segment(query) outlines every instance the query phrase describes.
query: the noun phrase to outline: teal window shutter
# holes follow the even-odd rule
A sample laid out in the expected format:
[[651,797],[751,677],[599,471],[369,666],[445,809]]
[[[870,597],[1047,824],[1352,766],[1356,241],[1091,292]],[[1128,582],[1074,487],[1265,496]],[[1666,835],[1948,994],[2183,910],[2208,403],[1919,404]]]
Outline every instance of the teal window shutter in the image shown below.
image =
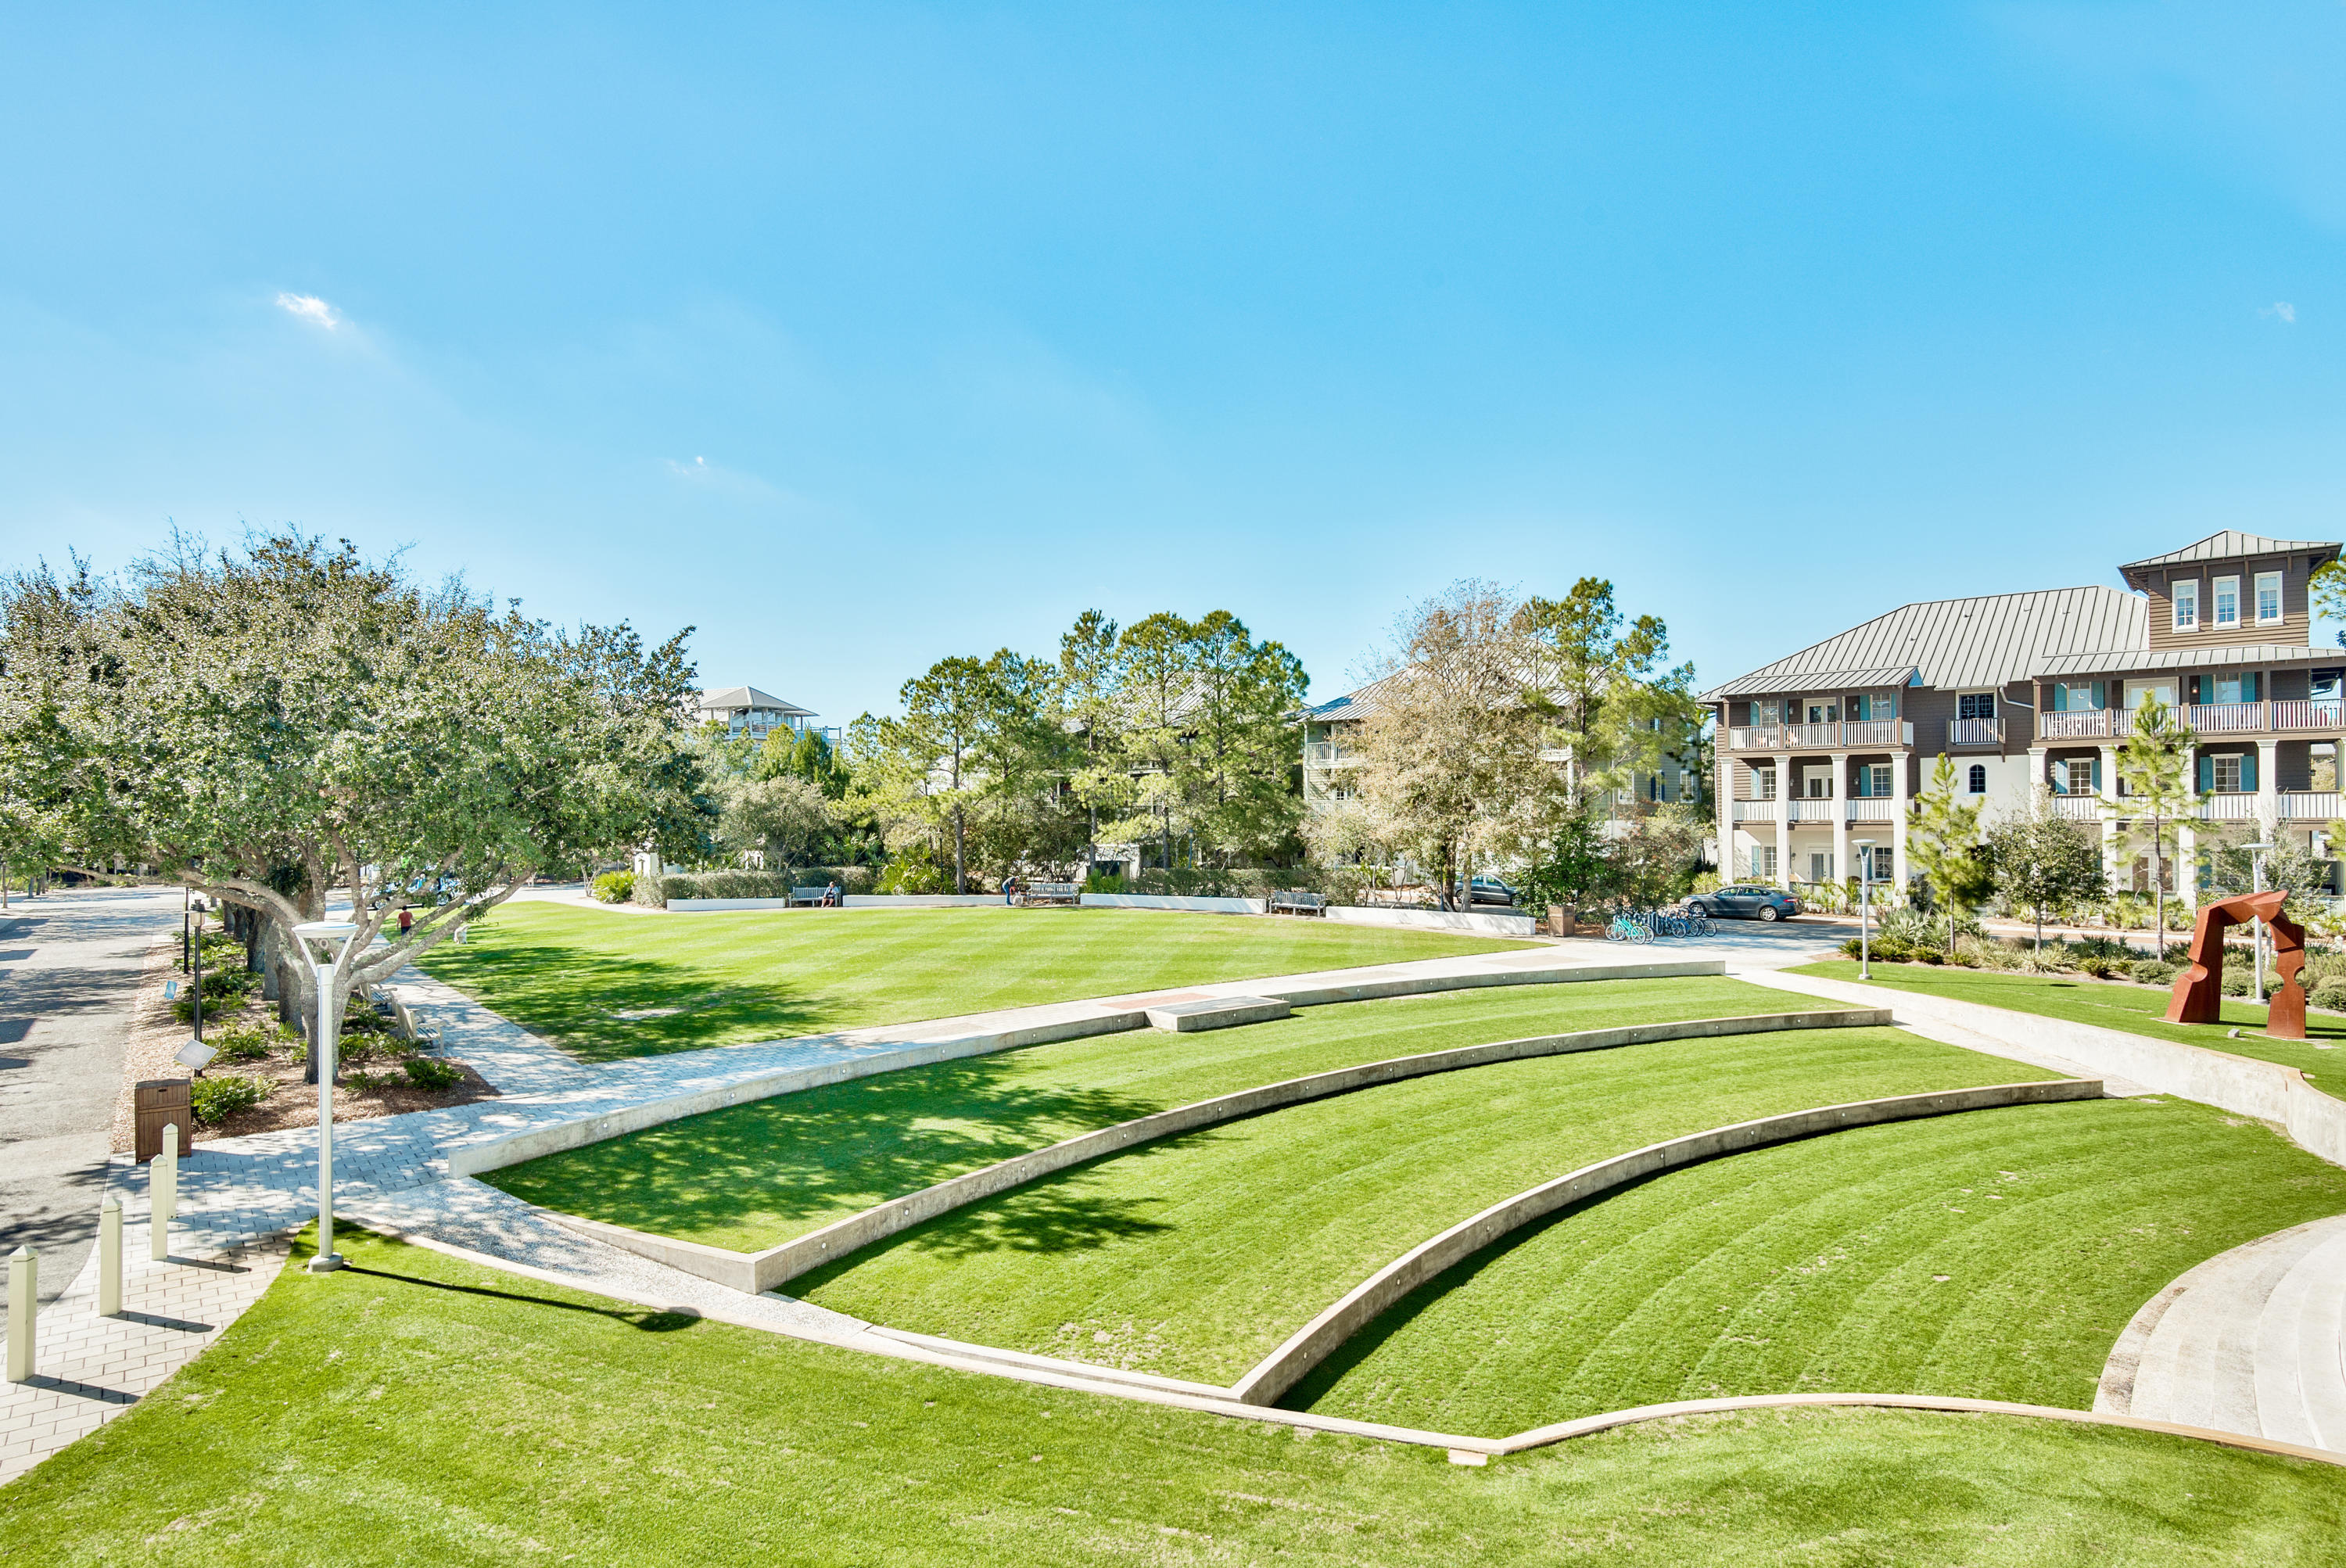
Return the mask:
[[2252,751],[2241,755],[2241,788],[2244,792],[2255,792],[2259,788],[2257,775],[2258,755]]
[[2092,787],[2096,793],[2099,793],[2103,788],[2101,759],[2097,756],[2091,760]]
[[2108,706],[2107,697],[2107,684],[2103,681],[2095,681],[2093,685],[2092,707],[2096,709],[2104,709]]
[[2053,711],[2066,711],[2068,690],[2066,682],[2055,683],[2051,689],[2052,701],[2051,705]]
[[2198,790],[2203,793],[2209,792],[2214,789],[2213,758],[2203,753],[2198,759]]
[[2260,700],[2260,672],[2245,671],[2242,677],[2242,700],[2247,703]]

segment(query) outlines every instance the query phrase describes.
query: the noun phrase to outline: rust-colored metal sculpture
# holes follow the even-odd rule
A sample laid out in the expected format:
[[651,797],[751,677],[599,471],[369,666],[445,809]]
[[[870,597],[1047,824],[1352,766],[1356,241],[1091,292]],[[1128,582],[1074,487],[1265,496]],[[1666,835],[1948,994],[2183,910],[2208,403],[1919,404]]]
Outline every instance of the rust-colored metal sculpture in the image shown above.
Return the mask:
[[2298,978],[2303,961],[2303,929],[2281,912],[2288,895],[2281,891],[2271,891],[2224,899],[2200,908],[2190,948],[2190,962],[2174,983],[2168,1022],[2212,1024],[2221,1022],[2221,985],[2225,932],[2231,925],[2261,919],[2273,933],[2273,972],[2281,984],[2270,996],[2266,1033],[2283,1039],[2304,1039],[2305,997]]

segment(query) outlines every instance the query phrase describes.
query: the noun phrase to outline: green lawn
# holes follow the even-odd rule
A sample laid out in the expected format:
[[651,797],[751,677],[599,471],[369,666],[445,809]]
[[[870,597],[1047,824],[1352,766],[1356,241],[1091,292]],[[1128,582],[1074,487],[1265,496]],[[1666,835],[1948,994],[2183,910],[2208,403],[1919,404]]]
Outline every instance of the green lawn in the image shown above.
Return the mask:
[[321,1278],[292,1268],[219,1342],[137,1409],[0,1492],[0,1562],[202,1568],[251,1564],[702,1564],[1421,1563],[1936,1565],[2325,1563],[2346,1529],[2346,1471],[2172,1438],[1996,1418],[1837,1410],[1758,1413],[1633,1428],[1464,1470],[1432,1451],[1291,1431],[879,1359],[657,1313],[504,1275],[342,1229],[336,1239],[357,1268]]
[[[545,902],[502,906],[464,945],[437,948],[421,967],[500,1013],[592,1062],[1070,1000],[1392,962],[1523,949],[1523,942],[1318,921],[1111,910],[967,909],[631,916]],[[672,1008],[672,1015],[628,1020],[617,1014]]]
[[1656,1021],[1789,1012],[1810,1004],[1782,993],[1713,976],[1494,989],[1306,1009],[1287,1021],[1181,1035],[1146,1031],[1100,1036],[896,1072],[739,1105],[491,1173],[484,1178],[527,1201],[601,1220],[746,1252],[758,1250],[937,1181],[1102,1125],[1238,1090],[1341,1066],[1511,1038]]
[[[2346,1099],[2346,1059],[2338,1047],[2346,1041],[2346,1019],[2309,1013],[2306,1042],[2280,1041],[2249,1032],[2264,1028],[2267,1010],[2263,1004],[2229,997],[2223,999],[2221,1025],[2169,1024],[2164,1017],[2172,998],[2167,990],[2076,977],[2025,975],[1928,965],[1876,963],[1872,983],[1933,994],[2197,1045],[2297,1068],[2323,1091]],[[1855,982],[1860,965],[1850,961],[1832,961],[1791,969],[1785,972]],[[2229,1038],[2229,1029],[2242,1028],[2240,1039]]]
[[1887,1029],[1843,1029],[1667,1043],[1487,1066],[1361,1091],[1129,1150],[940,1217],[795,1281],[791,1292],[872,1321],[985,1343],[1227,1384],[1314,1314],[1402,1251],[1493,1202],[1576,1167],[1660,1139],[1757,1116],[1855,1099],[2057,1075]]
[[1585,1414],[1674,1400],[1829,1390],[1950,1394],[2089,1409],[2112,1342],[2138,1308],[2190,1266],[2258,1237],[2346,1209],[2346,1175],[2265,1128],[2188,1102],[2103,1101],[1998,1110],[1847,1132],[1700,1165],[1577,1207],[1455,1268],[1401,1304],[1290,1396],[1298,1408],[1446,1431],[1499,1435]]

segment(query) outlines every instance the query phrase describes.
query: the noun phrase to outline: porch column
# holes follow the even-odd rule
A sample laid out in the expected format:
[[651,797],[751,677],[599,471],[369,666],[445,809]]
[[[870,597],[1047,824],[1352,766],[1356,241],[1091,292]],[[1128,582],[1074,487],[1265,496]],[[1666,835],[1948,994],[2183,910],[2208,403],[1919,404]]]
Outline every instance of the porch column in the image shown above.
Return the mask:
[[2277,739],[2261,739],[2258,741],[2258,812],[2264,836],[2268,841],[2278,842],[2279,811],[2277,779]]
[[1832,842],[1832,881],[1842,882],[1850,873],[1848,821],[1847,817],[1849,753],[1831,753],[1833,780],[1829,809],[1831,813]]
[[2031,816],[2037,814],[2041,794],[2047,786],[2047,748],[2036,745],[2028,750],[2030,776],[2026,798]]
[[2117,800],[2117,748],[2106,744],[2098,748],[2100,783],[2096,795],[2106,807],[2101,816],[2102,860],[2106,881],[2116,878],[2119,871],[2118,818],[2106,807]]
[[1733,780],[1735,763],[1731,756],[1715,754],[1714,807],[1719,860],[1718,871],[1722,884],[1737,881],[1734,861]]
[[1777,756],[1777,781],[1776,826],[1777,862],[1774,881],[1779,888],[1789,891],[1790,872],[1790,827],[1791,801],[1795,786],[1792,756],[1786,754]]
[[1908,845],[1910,788],[1908,773],[1912,753],[1892,750],[1892,849],[1893,852],[1892,888],[1902,903],[1908,889]]
[[[2196,830],[2188,824],[2177,829],[2173,874],[2174,896],[2188,909],[2196,909],[2198,903]],[[2198,776],[2196,747],[2184,748],[2183,760],[2186,789],[2196,791]],[[2196,813],[2200,809],[2194,805],[2188,809]],[[2160,939],[2163,942],[2166,935],[2160,932]]]

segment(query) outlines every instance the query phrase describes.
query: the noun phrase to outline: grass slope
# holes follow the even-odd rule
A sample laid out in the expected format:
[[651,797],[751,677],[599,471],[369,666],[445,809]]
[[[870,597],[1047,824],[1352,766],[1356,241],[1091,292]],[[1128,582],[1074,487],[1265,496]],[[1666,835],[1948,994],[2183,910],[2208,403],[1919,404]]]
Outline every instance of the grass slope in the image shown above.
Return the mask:
[[2104,1101],[2000,1110],[1848,1132],[1693,1166],[1567,1212],[1431,1282],[1362,1335],[1290,1397],[1299,1409],[1498,1436],[1581,1415],[1681,1399],[1831,1390],[1950,1394],[2089,1409],[2110,1346],[2133,1313],[2188,1267],[2257,1237],[2346,1209],[2346,1176],[2265,1128],[2188,1102]]
[[1714,1125],[1830,1103],[1974,1084],[2051,1078],[2057,1075],[1887,1029],[1851,1029],[1666,1043],[1484,1067],[1361,1091],[1128,1151],[953,1213],[801,1278],[792,1292],[870,1320],[985,1343],[1228,1383],[1338,1296],[1402,1251],[1493,1202],[1590,1161]]
[[343,1229],[336,1238],[356,1269],[321,1278],[291,1268],[219,1342],[138,1408],[0,1492],[0,1561],[46,1563],[450,1565],[564,1563],[673,1568],[758,1562],[822,1564],[1221,1563],[1709,1564],[1760,1561],[1821,1564],[2283,1564],[2331,1563],[2346,1523],[2346,1471],[2164,1437],[2001,1419],[1864,1411],[1769,1412],[1627,1430],[1467,1470],[1437,1452],[1287,1431],[873,1358],[651,1312],[500,1274]]
[[[2247,1033],[2265,1026],[2266,1006],[2227,996],[2222,1003],[2222,1023],[2212,1025],[2169,1024],[2164,1017],[2172,999],[2166,990],[2086,979],[1982,972],[1928,965],[1875,964],[1871,983],[1952,998],[2208,1048],[2300,1069],[2312,1083],[2334,1096],[2346,1098],[2346,1062],[2336,1047],[2346,1039],[2346,1020],[2309,1013],[2306,1042],[2280,1041]],[[1856,981],[1860,965],[1847,961],[1831,961],[1786,971],[1844,981]],[[2240,1039],[2229,1038],[2228,1029],[2243,1028]]]
[[1085,1131],[1211,1096],[1341,1066],[1500,1040],[1664,1020],[1780,1013],[1809,1005],[1801,998],[1713,976],[1497,989],[1319,1007],[1266,1024],[1178,1036],[1149,1031],[1100,1036],[897,1072],[735,1106],[491,1173],[485,1179],[526,1200],[592,1218],[737,1250],[757,1250],[940,1180]]
[[[1319,921],[1107,910],[962,909],[630,916],[548,903],[506,904],[463,946],[443,945],[422,962],[427,972],[586,1060],[600,1061],[1084,998],[1392,962],[1522,949],[1523,942]],[[672,1016],[627,1021],[617,1013],[678,1007]]]

